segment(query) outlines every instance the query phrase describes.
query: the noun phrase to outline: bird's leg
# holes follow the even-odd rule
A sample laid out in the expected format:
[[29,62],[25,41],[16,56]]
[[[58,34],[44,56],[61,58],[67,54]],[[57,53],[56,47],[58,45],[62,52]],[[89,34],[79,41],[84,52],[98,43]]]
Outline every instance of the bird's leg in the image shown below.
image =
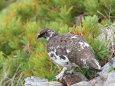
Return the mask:
[[67,67],[64,67],[60,73],[56,76],[56,80],[61,80],[63,78],[64,74],[67,70]]
[[71,70],[67,71],[68,74],[73,74],[75,72],[75,68],[77,67],[72,67]]
[[71,75],[75,73],[75,69],[79,66],[75,64],[72,64],[69,68],[67,72],[67,74],[71,74]]

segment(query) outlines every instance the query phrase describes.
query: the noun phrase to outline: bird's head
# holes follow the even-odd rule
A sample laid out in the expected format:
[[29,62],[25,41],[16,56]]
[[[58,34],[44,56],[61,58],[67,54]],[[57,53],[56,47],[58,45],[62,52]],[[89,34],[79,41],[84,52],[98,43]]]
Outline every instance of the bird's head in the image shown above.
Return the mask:
[[42,29],[37,37],[38,40],[38,38],[42,38],[42,37],[46,39],[47,40],[48,40],[53,37],[57,35],[58,34],[54,31],[50,29]]

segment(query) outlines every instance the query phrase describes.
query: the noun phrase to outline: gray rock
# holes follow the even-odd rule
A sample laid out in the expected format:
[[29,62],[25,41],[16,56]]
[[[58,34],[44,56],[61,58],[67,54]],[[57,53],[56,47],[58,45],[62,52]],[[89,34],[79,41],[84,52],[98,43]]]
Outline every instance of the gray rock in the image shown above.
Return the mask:
[[115,86],[115,83],[110,83],[109,85],[105,85],[108,86]]
[[81,73],[79,72],[74,72],[74,75],[80,77],[80,78],[82,81],[86,81],[89,80],[85,77],[86,76]]
[[104,79],[100,77],[97,77],[89,81],[92,86],[103,86],[104,80]]
[[104,84],[104,86],[111,86],[109,85],[114,86],[115,86],[115,72],[110,72],[108,75],[108,77]]
[[28,77],[24,80],[26,81],[35,82],[48,82],[48,79],[38,78],[40,77],[30,76],[32,77]]
[[81,14],[83,15],[80,15],[76,17],[75,18],[76,26],[80,26],[81,25],[83,20],[85,16],[86,15]]
[[100,76],[104,76],[104,75],[109,73],[110,71],[110,70],[111,67],[115,67],[115,56],[114,59],[113,57],[111,61],[110,61],[102,67],[102,71],[98,73]]
[[31,77],[27,77],[25,80],[25,86],[64,86],[62,84],[56,81],[47,82],[49,81],[46,79],[41,78],[32,76]]
[[39,82],[35,83],[27,84],[24,86],[63,86],[61,83],[54,81],[50,82],[41,82],[37,83]]
[[71,85],[74,86],[92,86],[89,82],[85,81],[84,81]]

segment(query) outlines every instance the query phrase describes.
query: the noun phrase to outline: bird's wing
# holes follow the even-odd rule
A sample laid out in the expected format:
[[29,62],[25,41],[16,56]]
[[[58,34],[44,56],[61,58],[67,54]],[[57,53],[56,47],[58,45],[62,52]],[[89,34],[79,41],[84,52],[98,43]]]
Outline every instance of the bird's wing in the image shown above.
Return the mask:
[[66,47],[68,51],[71,51],[69,52],[68,53],[68,57],[71,62],[75,63],[79,66],[83,67],[87,67],[99,70],[101,69],[101,67],[98,62],[95,58],[95,54],[93,49],[92,48],[83,37],[74,35],[72,36],[71,37],[70,41],[71,39],[71,43],[68,44],[68,47]]

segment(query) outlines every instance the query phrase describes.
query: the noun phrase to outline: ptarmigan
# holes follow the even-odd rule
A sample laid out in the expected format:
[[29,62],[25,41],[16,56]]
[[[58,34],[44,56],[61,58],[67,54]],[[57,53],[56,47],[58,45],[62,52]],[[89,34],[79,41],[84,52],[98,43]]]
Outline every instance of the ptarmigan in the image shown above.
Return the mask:
[[73,73],[75,68],[78,67],[86,67],[91,68],[97,70],[101,70],[101,67],[98,62],[95,58],[95,56],[94,52],[92,48],[87,42],[84,38],[78,35],[68,33],[66,34],[59,34],[56,32],[50,29],[42,29],[40,33],[37,38],[41,38],[42,37],[46,39],[47,41],[48,39],[47,47],[47,51],[49,56],[50,56],[54,63],[59,64],[57,65],[63,66],[63,68],[61,72],[56,76],[56,79],[59,80],[63,77],[64,73],[68,72]]

